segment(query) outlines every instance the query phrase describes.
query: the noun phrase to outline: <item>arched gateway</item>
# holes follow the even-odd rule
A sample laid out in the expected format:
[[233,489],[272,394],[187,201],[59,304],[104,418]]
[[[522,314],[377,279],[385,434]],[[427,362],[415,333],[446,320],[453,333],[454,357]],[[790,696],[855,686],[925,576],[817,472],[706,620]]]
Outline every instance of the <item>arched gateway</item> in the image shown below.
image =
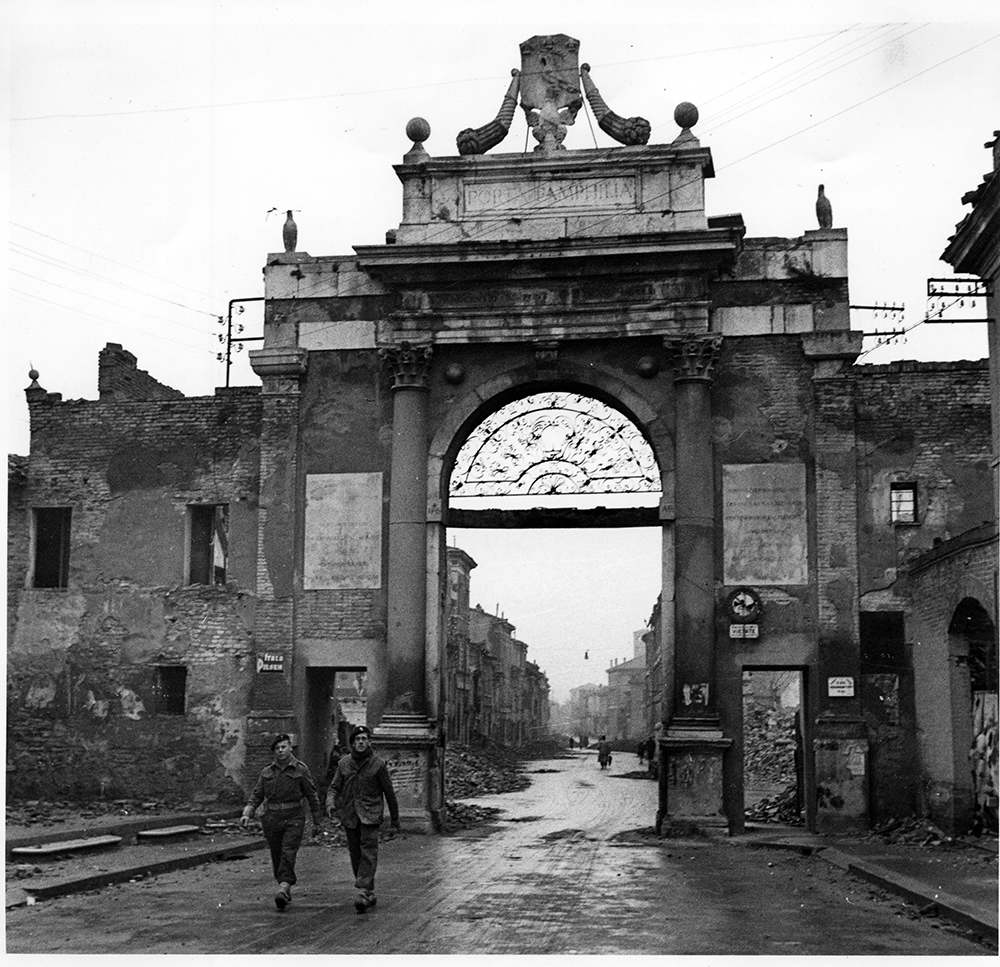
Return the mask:
[[[571,393],[600,400],[629,417],[654,454],[659,505],[645,510],[642,522],[662,529],[662,598],[655,632],[665,669],[660,810],[671,820],[742,828],[741,681],[747,665],[802,669],[807,691],[807,821],[816,828],[850,827],[864,821],[866,744],[854,690],[827,683],[857,673],[857,620],[853,539],[857,524],[838,464],[851,447],[838,415],[852,392],[842,373],[857,355],[860,341],[847,331],[846,231],[829,228],[789,240],[746,240],[740,215],[706,216],[703,183],[714,175],[711,154],[692,133],[698,111],[682,104],[674,115],[682,130],[670,144],[647,144],[649,123],[613,113],[597,92],[572,37],[532,37],[495,122],[459,134],[459,155],[431,158],[423,146],[430,127],[418,118],[406,127],[413,145],[395,170],[403,186],[402,221],[382,245],[357,246],[352,256],[317,257],[295,250],[268,257],[264,346],[250,356],[263,385],[257,648],[290,656],[286,676],[256,676],[250,731],[302,730],[302,752],[318,766],[328,737],[305,734],[321,717],[308,707],[319,680],[342,669],[366,671],[368,720],[391,763],[407,821],[431,824],[443,806],[442,682],[446,529],[472,519],[449,503],[448,487],[460,448],[475,427],[506,403],[536,393]],[[569,150],[562,143],[585,94],[600,124],[622,147]],[[507,133],[518,97],[539,144],[531,153],[485,154]],[[755,609],[730,613],[736,590]]]

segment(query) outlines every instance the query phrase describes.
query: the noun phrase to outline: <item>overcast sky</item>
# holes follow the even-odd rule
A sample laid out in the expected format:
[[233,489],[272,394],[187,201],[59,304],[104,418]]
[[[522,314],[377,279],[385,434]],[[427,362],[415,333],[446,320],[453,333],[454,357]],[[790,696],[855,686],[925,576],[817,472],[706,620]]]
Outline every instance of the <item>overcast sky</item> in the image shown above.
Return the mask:
[[[672,3],[373,3],[283,2],[35,2],[6,5],[9,44],[9,273],[7,393],[8,452],[28,452],[28,424],[23,392],[33,363],[46,390],[71,398],[96,398],[98,352],[109,341],[135,352],[141,369],[190,395],[209,395],[225,381],[216,321],[231,299],[261,296],[265,254],[280,250],[282,217],[268,210],[296,209],[300,250],[319,256],[351,253],[353,245],[380,243],[400,219],[401,193],[392,167],[410,147],[404,125],[418,114],[430,122],[429,153],[454,156],[457,131],[493,119],[519,57],[519,43],[535,34],[566,33],[581,41],[580,55],[608,104],[620,114],[647,117],[655,144],[675,138],[674,105],[691,100],[701,111],[695,134],[713,151],[716,179],[706,184],[708,214],[742,213],[750,236],[796,236],[813,227],[816,185],[825,183],[837,226],[849,228],[851,301],[906,306],[897,320],[853,312],[858,328],[911,328],[906,341],[868,352],[863,360],[980,358],[987,353],[984,327],[925,325],[927,278],[952,274],[939,257],[964,212],[960,196],[978,185],[991,163],[983,145],[1000,124],[1000,4],[713,3],[713,22],[698,22],[700,8]],[[631,656],[632,631],[644,626],[658,589],[659,538],[653,533],[591,536],[581,549],[541,532],[526,533],[539,563],[480,545],[489,535],[475,534],[472,600],[505,613],[564,698],[568,686],[604,678],[611,659]],[[594,134],[583,111],[565,141],[568,148],[594,147]],[[526,127],[520,112],[497,153],[523,151]],[[250,304],[238,319],[248,336],[260,335],[260,305]],[[242,352],[235,356],[232,384],[257,383]],[[598,147],[614,144],[593,124]],[[543,600],[518,596],[529,583]]]

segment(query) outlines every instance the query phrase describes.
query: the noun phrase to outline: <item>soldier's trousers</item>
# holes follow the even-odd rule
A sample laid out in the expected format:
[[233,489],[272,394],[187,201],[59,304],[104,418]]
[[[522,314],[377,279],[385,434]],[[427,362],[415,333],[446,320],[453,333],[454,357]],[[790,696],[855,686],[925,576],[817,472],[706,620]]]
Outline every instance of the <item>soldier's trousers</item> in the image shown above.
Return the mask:
[[379,826],[359,823],[356,827],[345,827],[347,841],[352,868],[355,876],[355,887],[360,890],[373,891],[378,858]]
[[299,810],[286,812],[276,811],[265,811],[262,817],[263,832],[270,851],[275,881],[292,884],[296,883],[295,866],[297,852],[303,839],[305,820],[304,812]]

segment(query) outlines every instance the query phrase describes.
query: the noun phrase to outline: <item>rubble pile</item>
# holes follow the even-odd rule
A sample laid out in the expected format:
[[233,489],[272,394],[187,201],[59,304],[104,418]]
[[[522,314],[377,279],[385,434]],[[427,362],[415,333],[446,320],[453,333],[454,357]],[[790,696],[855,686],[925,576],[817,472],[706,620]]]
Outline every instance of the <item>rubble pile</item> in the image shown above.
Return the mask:
[[867,835],[866,839],[892,843],[913,844],[923,846],[932,846],[951,845],[956,842],[955,838],[946,834],[935,825],[927,820],[914,817],[900,818],[893,817],[875,825]]
[[787,782],[794,783],[796,779],[795,762],[797,708],[785,709],[747,703],[744,714],[744,773],[747,781]]
[[473,804],[446,800],[446,827],[448,831],[475,828],[492,822],[501,810],[495,807],[486,807]]
[[778,795],[763,798],[753,806],[745,810],[745,819],[752,822],[775,823],[794,826],[804,825],[804,820],[800,812],[795,786],[793,785]]
[[445,794],[447,799],[460,799],[522,790],[530,786],[530,779],[523,773],[520,756],[513,751],[494,745],[472,747],[452,744],[446,751],[445,770]]

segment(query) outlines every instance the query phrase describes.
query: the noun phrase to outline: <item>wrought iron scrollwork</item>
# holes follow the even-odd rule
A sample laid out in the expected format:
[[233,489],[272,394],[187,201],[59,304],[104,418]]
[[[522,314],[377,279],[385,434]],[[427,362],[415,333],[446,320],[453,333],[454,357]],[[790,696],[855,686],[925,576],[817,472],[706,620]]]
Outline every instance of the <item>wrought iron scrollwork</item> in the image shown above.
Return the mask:
[[451,476],[450,491],[451,497],[480,497],[581,494],[648,493],[660,491],[660,473],[651,447],[636,427],[625,415],[593,398],[561,392],[548,392],[527,396],[495,411],[476,428],[460,450]]

